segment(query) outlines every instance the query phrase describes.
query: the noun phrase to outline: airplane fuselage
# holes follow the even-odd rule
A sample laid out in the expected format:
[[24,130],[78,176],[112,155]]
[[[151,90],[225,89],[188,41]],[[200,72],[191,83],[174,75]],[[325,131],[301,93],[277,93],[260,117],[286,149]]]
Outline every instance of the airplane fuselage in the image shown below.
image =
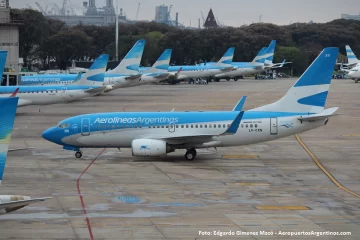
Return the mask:
[[[229,126],[239,112],[226,112],[156,113],[130,113],[94,114],[78,116],[62,121],[62,126],[54,127],[44,132],[43,136],[49,140],[65,146],[65,148],[75,150],[81,148],[131,148],[133,140],[140,139],[156,139],[165,141],[176,149],[219,147],[235,146],[251,144],[268,141],[289,136],[325,125],[325,119],[311,122],[305,121],[301,122],[297,117],[309,115],[306,113],[283,113],[246,111],[235,135],[221,135]],[[206,136],[206,135],[213,136],[200,142],[196,140],[191,141],[193,135]],[[183,137],[188,140],[183,142],[182,136],[190,136],[189,138]]]
[[86,90],[92,89],[97,87],[81,86],[54,86],[49,85],[45,86],[18,86],[0,87],[0,97],[8,97],[19,87],[19,91],[16,96],[19,97],[18,106],[37,105],[45,105],[64,102],[69,102],[77,100],[83,98],[93,96],[93,94],[86,92]]

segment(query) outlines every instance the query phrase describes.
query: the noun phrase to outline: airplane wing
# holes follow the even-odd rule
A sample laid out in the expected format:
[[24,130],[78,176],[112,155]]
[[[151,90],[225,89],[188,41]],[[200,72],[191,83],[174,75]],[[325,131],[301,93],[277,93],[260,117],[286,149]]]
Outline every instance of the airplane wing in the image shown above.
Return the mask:
[[326,119],[326,118],[339,115],[340,114],[333,114],[340,108],[338,107],[333,107],[335,108],[330,108],[323,111],[317,114],[315,114],[307,116],[302,116],[297,120],[304,121],[313,121],[317,120]]
[[19,90],[19,88],[15,88],[17,89],[12,93],[10,97],[16,97],[17,94]]
[[219,70],[222,72],[228,72],[233,71],[238,69],[235,67],[226,67]]
[[4,203],[0,203],[0,209],[6,209],[4,210],[8,213],[17,210],[26,206],[30,204],[38,202],[48,200],[46,199],[51,199],[51,197],[46,197],[44,198],[37,198],[28,200],[24,200],[14,201]]
[[153,77],[156,79],[159,79],[168,78],[170,74],[171,73],[161,73]]
[[145,138],[150,139],[158,139],[165,140],[170,143],[173,144],[178,145],[188,143],[204,143],[217,140],[217,137],[227,135],[234,135],[237,131],[242,118],[244,113],[244,111],[240,111],[236,117],[227,129],[226,131],[219,134],[198,134],[188,135],[160,136],[161,135],[155,136],[149,136]]
[[94,94],[103,93],[107,87],[108,86],[100,86],[102,87],[92,88],[84,91],[87,93],[92,94]]
[[139,80],[137,79],[141,78],[142,74],[137,74],[135,75],[131,75],[127,77],[125,77],[125,80]]

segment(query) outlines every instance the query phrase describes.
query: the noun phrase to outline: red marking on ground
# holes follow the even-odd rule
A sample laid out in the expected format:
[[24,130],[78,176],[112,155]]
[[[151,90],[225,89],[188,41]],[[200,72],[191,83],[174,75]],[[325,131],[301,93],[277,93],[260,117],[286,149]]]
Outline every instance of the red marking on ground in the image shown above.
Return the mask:
[[77,188],[83,210],[84,214],[85,214],[86,218],[87,225],[90,237],[91,240],[95,240],[94,239],[91,227],[90,221],[87,215],[86,208],[81,192],[79,183],[82,176],[90,167],[100,156],[106,149],[106,148],[102,150],[98,155],[84,170],[79,176],[77,180]]

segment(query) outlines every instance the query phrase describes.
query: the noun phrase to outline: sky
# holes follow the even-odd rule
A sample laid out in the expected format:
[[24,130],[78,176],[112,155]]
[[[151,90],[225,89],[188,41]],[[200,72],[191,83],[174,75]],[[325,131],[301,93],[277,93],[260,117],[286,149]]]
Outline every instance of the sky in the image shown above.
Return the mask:
[[[210,8],[212,8],[216,17],[223,25],[230,26],[240,26],[244,24],[250,24],[254,22],[258,22],[261,15],[262,22],[266,22],[281,25],[285,25],[296,22],[307,22],[311,21],[318,22],[326,22],[340,18],[342,13],[358,15],[360,11],[360,5],[359,0],[251,0],[169,0],[118,0],[118,6],[123,9],[128,19],[135,19],[138,5],[140,2],[139,20],[153,20],[155,17],[155,7],[162,4],[173,5],[171,15],[172,19],[175,19],[175,13],[179,12],[179,22],[187,26],[198,26],[198,19],[201,19],[201,12],[203,12],[205,19]],[[61,8],[62,4],[62,0],[10,0],[10,6],[14,8],[25,8],[29,5],[36,9],[38,9],[35,3],[39,2],[44,9],[47,5],[50,10],[56,2]],[[69,7],[70,5],[79,16],[83,13],[82,2],[87,0],[67,0]],[[96,6],[99,8],[105,6],[105,0],[96,0]],[[115,7],[117,0],[113,0]]]

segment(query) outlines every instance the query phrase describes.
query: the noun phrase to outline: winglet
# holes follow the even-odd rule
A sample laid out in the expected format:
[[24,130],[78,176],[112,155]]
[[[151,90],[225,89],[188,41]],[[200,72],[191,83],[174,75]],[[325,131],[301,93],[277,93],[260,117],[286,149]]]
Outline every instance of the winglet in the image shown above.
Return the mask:
[[19,88],[18,88],[11,94],[12,95],[8,97],[12,97],[10,98],[16,97],[17,94],[19,90]]
[[247,97],[245,96],[244,95],[233,109],[232,111],[242,111],[242,109],[246,100]]
[[244,111],[240,111],[236,118],[235,119],[231,124],[227,130],[222,134],[220,135],[234,135],[237,131],[239,127],[241,121],[244,114]]
[[179,67],[181,68],[177,71],[176,75],[180,74],[181,70],[182,72],[182,67]]

